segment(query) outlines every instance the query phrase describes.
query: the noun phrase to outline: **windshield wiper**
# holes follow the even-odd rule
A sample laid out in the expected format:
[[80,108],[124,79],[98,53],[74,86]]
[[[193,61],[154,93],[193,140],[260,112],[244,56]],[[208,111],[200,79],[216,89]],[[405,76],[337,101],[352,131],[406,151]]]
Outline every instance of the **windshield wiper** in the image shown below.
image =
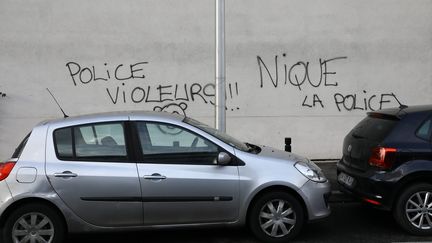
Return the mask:
[[258,146],[253,144],[247,143],[245,143],[248,148],[248,151],[246,152],[251,152],[257,154],[261,151],[261,148]]
[[246,145],[248,149],[247,152],[251,152],[255,149],[250,145],[252,144],[246,143],[244,144]]

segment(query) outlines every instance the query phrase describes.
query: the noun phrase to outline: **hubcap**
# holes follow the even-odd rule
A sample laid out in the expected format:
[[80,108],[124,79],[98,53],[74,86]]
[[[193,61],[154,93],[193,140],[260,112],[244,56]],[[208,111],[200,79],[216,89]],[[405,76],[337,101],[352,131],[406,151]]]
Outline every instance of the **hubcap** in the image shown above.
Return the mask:
[[268,235],[272,237],[283,237],[289,234],[292,229],[295,225],[296,221],[296,215],[291,206],[287,201],[281,199],[277,199],[266,203],[260,210],[259,219],[261,229]]
[[54,235],[54,227],[50,219],[46,216],[40,213],[32,212],[34,213],[29,213],[24,215],[17,220],[14,225],[12,230],[12,234],[13,242],[28,243],[48,243],[52,242]]
[[422,192],[418,192],[412,195],[408,200],[405,207],[405,212],[408,219],[412,225],[419,229],[427,230],[432,228],[432,192],[423,191]]

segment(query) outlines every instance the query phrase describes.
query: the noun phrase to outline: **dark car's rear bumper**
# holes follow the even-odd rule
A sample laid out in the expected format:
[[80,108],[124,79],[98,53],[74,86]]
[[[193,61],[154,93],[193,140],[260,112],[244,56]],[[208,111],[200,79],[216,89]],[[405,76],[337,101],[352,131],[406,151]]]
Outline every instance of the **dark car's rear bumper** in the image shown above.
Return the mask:
[[[341,161],[337,162],[337,173],[338,183],[342,191],[346,193],[350,194],[376,207],[387,210],[391,210],[393,202],[395,183],[392,176],[390,176],[394,173],[388,173],[380,171],[361,171],[357,169],[352,168],[348,166]],[[351,187],[340,181],[339,179],[341,172],[355,179]]]

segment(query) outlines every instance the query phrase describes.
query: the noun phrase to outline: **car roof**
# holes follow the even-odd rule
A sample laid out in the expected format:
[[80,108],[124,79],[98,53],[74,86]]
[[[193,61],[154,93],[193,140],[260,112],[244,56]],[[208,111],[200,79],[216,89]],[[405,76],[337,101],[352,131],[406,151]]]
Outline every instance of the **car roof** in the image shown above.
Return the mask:
[[60,126],[63,124],[67,125],[74,124],[86,123],[97,122],[103,122],[104,119],[111,121],[118,119],[120,120],[124,120],[127,118],[133,119],[136,118],[143,118],[147,120],[164,121],[169,121],[178,122],[184,120],[185,116],[174,113],[163,112],[149,111],[144,111],[137,110],[133,111],[120,111],[108,112],[94,113],[74,116],[63,118],[48,120],[42,122],[38,125],[55,125]]
[[422,113],[427,113],[432,112],[432,105],[419,105],[415,106],[403,107],[398,107],[379,110],[366,113],[370,116],[377,115],[383,115],[392,118],[400,119],[405,116],[409,114]]

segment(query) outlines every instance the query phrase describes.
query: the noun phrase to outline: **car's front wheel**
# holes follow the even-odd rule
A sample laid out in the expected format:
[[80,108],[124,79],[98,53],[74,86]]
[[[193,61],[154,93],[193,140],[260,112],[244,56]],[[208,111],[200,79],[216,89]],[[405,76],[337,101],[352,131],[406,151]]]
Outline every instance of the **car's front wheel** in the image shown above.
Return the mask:
[[248,219],[249,226],[254,235],[262,241],[272,243],[286,242],[296,236],[300,231],[304,223],[304,211],[299,201],[289,193],[280,191],[276,191],[265,194],[256,201],[252,206]]
[[27,204],[20,207],[13,212],[11,214],[7,219],[3,231],[3,238],[5,243],[13,243],[17,242],[30,243],[40,243],[44,242],[53,243],[58,243],[62,242],[65,234],[64,224],[63,221],[56,211],[50,207],[43,204]]
[[421,183],[419,184],[415,184],[409,187],[402,192],[398,198],[396,202],[395,207],[393,211],[394,216],[399,225],[408,232],[417,235],[432,235],[432,184]]

